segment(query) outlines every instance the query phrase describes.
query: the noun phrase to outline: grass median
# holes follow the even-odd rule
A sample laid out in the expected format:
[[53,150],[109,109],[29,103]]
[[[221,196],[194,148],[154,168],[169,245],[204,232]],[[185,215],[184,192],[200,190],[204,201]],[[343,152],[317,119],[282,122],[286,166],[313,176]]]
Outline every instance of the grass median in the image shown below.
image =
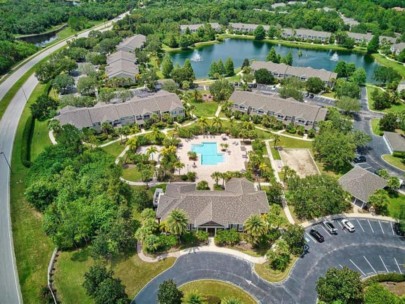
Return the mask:
[[259,264],[255,264],[254,268],[255,268],[256,273],[263,279],[270,282],[280,282],[286,279],[289,275],[293,267],[297,261],[298,259],[297,257],[293,257],[290,262],[286,269],[283,271],[274,270],[269,267],[268,263]]
[[[23,297],[24,303],[41,303],[40,292],[41,288],[47,285],[47,268],[54,246],[42,230],[42,215],[29,205],[24,196],[25,188],[25,180],[29,170],[21,162],[22,133],[27,119],[30,113],[29,105],[33,103],[37,97],[43,93],[45,89],[45,85],[38,85],[29,99],[20,119],[14,143],[12,156],[11,193],[10,199],[14,246],[21,289]],[[40,123],[35,126],[34,133],[31,145],[31,158],[34,159],[47,146],[51,144],[47,136],[47,129],[45,123]]]

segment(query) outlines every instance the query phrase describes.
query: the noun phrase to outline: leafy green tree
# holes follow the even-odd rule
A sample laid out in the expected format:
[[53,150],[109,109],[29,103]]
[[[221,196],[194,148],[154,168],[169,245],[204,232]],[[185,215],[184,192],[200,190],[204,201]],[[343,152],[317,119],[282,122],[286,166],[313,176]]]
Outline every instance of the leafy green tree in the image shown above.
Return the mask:
[[384,131],[394,131],[397,127],[398,126],[397,115],[393,113],[387,113],[380,119],[379,124],[380,129]]
[[343,77],[347,77],[346,64],[346,62],[344,61],[338,61],[338,62],[334,70],[335,73],[337,73],[337,77],[339,78]]
[[243,71],[243,68],[248,67],[250,66],[250,62],[248,58],[245,58],[242,64],[242,67],[241,67]]
[[158,300],[159,304],[181,304],[182,302],[183,292],[180,291],[177,287],[176,283],[172,280],[171,279],[165,281],[161,284],[160,284],[158,292]]
[[95,93],[97,82],[97,81],[95,78],[87,76],[83,77],[80,77],[77,84],[77,89],[80,94],[87,96],[94,95]]
[[148,89],[153,91],[156,90],[157,83],[158,77],[155,69],[149,69],[141,74],[141,79],[142,83],[144,83]]
[[257,83],[262,84],[273,84],[275,83],[275,79],[272,73],[266,69],[259,69],[254,72],[254,76],[256,80]]
[[379,35],[373,35],[372,39],[369,42],[367,46],[367,52],[371,54],[371,53],[375,53],[378,52],[379,46],[380,48],[379,41]]
[[366,70],[365,72],[364,68],[357,68],[353,74],[352,73],[351,80],[356,83],[360,86],[360,85],[364,85],[366,82],[367,75],[366,74]]
[[217,62],[215,61],[213,61],[210,66],[208,75],[209,75],[210,78],[214,78],[214,79],[219,77],[220,75],[220,74]]
[[215,81],[210,87],[210,93],[215,101],[225,101],[229,99],[234,90],[234,88],[232,84],[230,84],[228,80],[222,78],[220,79]]
[[287,267],[289,263],[291,258],[290,255],[289,246],[285,240],[283,239],[278,239],[270,250],[267,251],[266,256],[272,269],[282,271],[284,271]]
[[260,26],[257,26],[254,32],[255,40],[263,40],[265,38],[266,34],[266,33],[263,26],[262,25],[258,25]]
[[234,66],[234,65],[233,61],[231,57],[228,57],[225,62],[225,72],[226,76],[230,77],[231,76],[235,75]]
[[283,86],[279,91],[280,98],[281,97],[285,99],[291,97],[298,101],[301,101],[301,103],[304,99],[303,93],[299,90],[291,86]]
[[164,58],[163,59],[161,68],[163,75],[165,78],[169,78],[171,73],[173,69],[173,63],[169,54],[166,54]]
[[344,111],[348,113],[353,112],[359,112],[361,108],[361,105],[359,100],[354,98],[351,98],[346,96],[342,96],[336,103],[336,106]]
[[260,215],[253,214],[246,220],[244,224],[244,228],[246,233],[249,237],[252,243],[257,243],[260,239],[262,237],[265,235],[268,229],[267,225]]
[[398,81],[402,78],[401,77],[398,72],[396,72],[393,68],[389,67],[381,66],[379,65],[375,68],[374,73],[374,79],[384,84],[386,83],[390,83],[394,81]]
[[266,57],[266,61],[270,61],[274,63],[280,63],[280,55],[277,54],[274,48],[271,48],[271,49]]
[[289,247],[290,252],[294,255],[298,255],[302,254],[303,248],[306,242],[305,239],[304,234],[305,230],[299,225],[295,224],[293,225],[288,225],[282,237],[285,240]]
[[28,202],[32,205],[38,210],[43,212],[55,199],[57,196],[57,188],[55,184],[49,181],[44,180],[40,179],[35,181],[31,185],[27,187],[25,192],[25,196]]
[[86,290],[87,294],[92,297],[95,295],[101,283],[107,279],[112,278],[112,271],[107,270],[107,268],[103,266],[99,265],[95,265],[90,267],[89,271],[85,273],[84,278],[83,286]]
[[61,74],[57,76],[56,77],[52,83],[53,86],[59,93],[64,94],[68,89],[73,87],[75,83],[73,77],[69,75],[65,74]]
[[177,236],[182,236],[180,235],[184,234],[187,229],[188,223],[188,219],[186,214],[183,210],[179,209],[174,209],[169,215],[167,219],[167,223],[169,232]]
[[208,182],[203,180],[203,181],[198,182],[196,189],[199,190],[210,190],[208,183]]
[[329,303],[336,301],[340,301],[344,303],[350,304],[361,303],[363,299],[363,289],[362,284],[359,273],[348,268],[344,267],[343,269],[331,268],[329,269],[324,277],[320,277],[317,282],[317,291],[319,300]]
[[320,93],[323,90],[325,86],[324,82],[318,77],[309,77],[307,81],[306,82],[306,88],[308,92],[316,94]]
[[405,49],[403,49],[397,56],[397,60],[401,62],[405,62]]
[[305,219],[311,219],[332,214],[338,214],[346,210],[351,205],[348,201],[346,192],[342,189],[337,180],[332,177],[325,175],[314,175],[303,178],[294,177],[287,180],[287,184],[289,190],[287,194],[289,201],[293,206],[298,218]]
[[360,88],[356,83],[344,80],[345,79],[338,79],[335,86],[335,94],[337,98],[341,98],[343,96],[347,96],[353,98],[359,98],[360,94]]
[[125,287],[118,278],[108,278],[101,282],[96,291],[94,295],[94,300],[96,304],[129,304],[130,302],[127,295],[125,291]]
[[375,209],[376,214],[387,215],[388,213],[388,208],[389,198],[385,190],[381,189],[377,191],[374,194],[369,197],[369,202]]
[[364,304],[378,304],[382,303],[389,304],[399,304],[401,303],[400,299],[386,288],[377,283],[375,283],[365,289],[364,296]]
[[284,63],[290,66],[292,66],[293,61],[293,57],[291,52],[288,52],[286,56],[281,58],[281,63]]
[[179,43],[178,42],[179,46],[183,49],[186,49],[191,46],[194,42],[192,36],[187,34],[185,34],[180,36]]
[[50,118],[52,112],[56,110],[57,106],[57,102],[51,98],[46,94],[39,96],[36,100],[30,107],[32,115],[32,116],[40,121]]

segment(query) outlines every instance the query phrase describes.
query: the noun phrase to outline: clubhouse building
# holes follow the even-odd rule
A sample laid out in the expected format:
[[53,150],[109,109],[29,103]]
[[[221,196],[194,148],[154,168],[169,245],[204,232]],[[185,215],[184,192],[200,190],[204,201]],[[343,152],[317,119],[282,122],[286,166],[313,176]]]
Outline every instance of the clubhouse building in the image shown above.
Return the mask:
[[188,230],[201,229],[207,231],[212,235],[216,234],[218,229],[235,229],[238,231],[244,231],[243,224],[251,215],[258,214],[266,214],[269,210],[269,205],[265,191],[258,191],[255,187],[253,183],[244,178],[233,178],[225,184],[225,191],[196,190],[196,183],[171,183],[167,185],[166,192],[159,189],[154,202],[157,209],[156,216],[159,221],[164,221],[174,209],[181,209],[186,213],[189,221],[188,226]]

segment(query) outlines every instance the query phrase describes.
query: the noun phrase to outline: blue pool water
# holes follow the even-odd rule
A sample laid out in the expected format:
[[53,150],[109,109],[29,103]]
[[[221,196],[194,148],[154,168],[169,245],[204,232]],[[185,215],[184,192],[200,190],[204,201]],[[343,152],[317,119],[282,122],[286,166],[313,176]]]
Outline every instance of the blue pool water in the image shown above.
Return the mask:
[[198,153],[196,154],[200,154],[201,162],[202,165],[215,165],[219,163],[224,162],[224,157],[222,153],[218,153],[217,144],[218,143],[212,142],[204,142],[201,144],[193,144],[191,148],[192,148],[192,151]]

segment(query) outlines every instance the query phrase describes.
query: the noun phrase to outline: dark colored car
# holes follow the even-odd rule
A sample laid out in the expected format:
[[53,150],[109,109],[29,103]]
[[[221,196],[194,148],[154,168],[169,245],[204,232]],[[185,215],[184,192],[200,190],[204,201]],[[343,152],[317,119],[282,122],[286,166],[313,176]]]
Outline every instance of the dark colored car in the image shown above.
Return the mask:
[[362,156],[355,157],[353,161],[355,162],[353,163],[361,163],[366,162],[366,157],[361,155]]
[[405,236],[405,231],[401,230],[400,223],[396,222],[395,224],[394,222],[393,228],[394,232],[399,236]]
[[309,96],[310,98],[314,98],[314,94],[311,93]]
[[314,237],[317,241],[321,243],[324,242],[324,238],[317,230],[313,229],[310,230],[310,235]]

